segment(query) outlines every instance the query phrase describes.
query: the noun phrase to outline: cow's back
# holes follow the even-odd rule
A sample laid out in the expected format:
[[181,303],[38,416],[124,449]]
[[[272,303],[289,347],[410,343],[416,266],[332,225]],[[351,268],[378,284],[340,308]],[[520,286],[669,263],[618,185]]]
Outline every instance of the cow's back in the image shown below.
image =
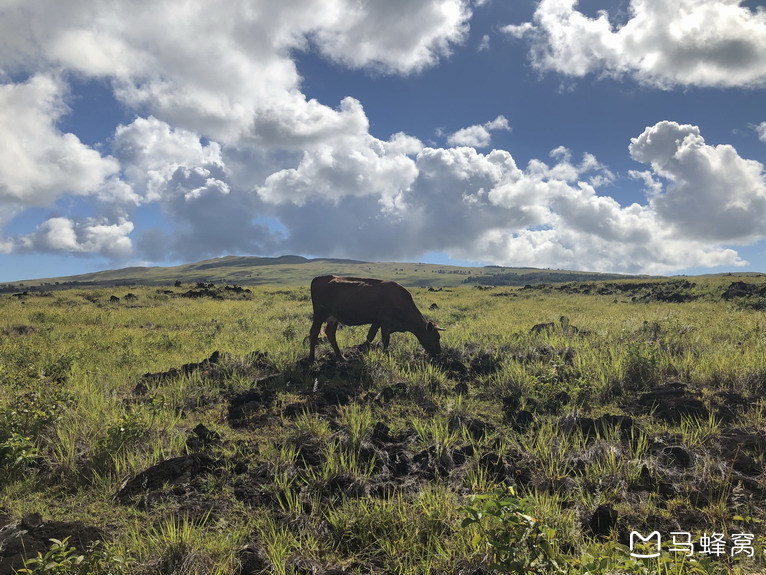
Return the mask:
[[360,325],[389,320],[399,323],[400,316],[410,315],[414,310],[418,315],[411,296],[407,290],[395,282],[369,278],[360,278],[328,275],[314,278],[311,285],[312,302],[315,315],[330,315],[347,325]]

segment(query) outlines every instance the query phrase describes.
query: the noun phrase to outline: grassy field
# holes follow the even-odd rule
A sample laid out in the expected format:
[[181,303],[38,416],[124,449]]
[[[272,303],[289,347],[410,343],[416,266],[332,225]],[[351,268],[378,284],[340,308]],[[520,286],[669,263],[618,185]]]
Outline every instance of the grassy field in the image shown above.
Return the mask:
[[[353,347],[364,340],[366,328],[344,328],[337,335],[348,361],[336,361],[324,343],[314,366],[305,362],[311,307],[307,284],[254,286],[248,289],[214,286],[186,298],[196,286],[69,289],[0,297],[0,528],[0,575],[22,567],[20,556],[47,556],[26,566],[32,573],[297,573],[576,573],[759,573],[764,567],[766,408],[766,280],[725,277],[575,283],[526,287],[411,289],[419,308],[444,328],[442,358],[430,361],[411,334],[394,334],[388,355],[376,347],[364,353]],[[630,532],[660,532],[663,550],[657,559],[630,558]]]

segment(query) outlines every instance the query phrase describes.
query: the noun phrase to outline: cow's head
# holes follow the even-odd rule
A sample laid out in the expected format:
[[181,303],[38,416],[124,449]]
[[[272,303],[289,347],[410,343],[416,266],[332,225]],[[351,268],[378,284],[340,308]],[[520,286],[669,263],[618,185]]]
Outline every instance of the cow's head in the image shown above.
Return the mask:
[[433,356],[437,356],[441,354],[440,335],[439,331],[444,331],[431,321],[427,321],[425,332],[418,336],[419,341],[426,351]]

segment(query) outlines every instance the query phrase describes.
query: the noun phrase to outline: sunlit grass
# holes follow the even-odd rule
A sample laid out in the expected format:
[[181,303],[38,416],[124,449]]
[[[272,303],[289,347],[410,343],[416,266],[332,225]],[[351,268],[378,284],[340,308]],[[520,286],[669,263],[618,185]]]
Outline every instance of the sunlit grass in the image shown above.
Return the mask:
[[[683,304],[631,302],[622,297],[583,296],[505,288],[484,291],[466,287],[440,292],[412,289],[417,306],[444,328],[441,341],[453,360],[470,370],[472,359],[484,353],[493,359],[488,373],[460,375],[443,363],[431,362],[411,333],[394,333],[389,354],[376,345],[353,364],[364,380],[346,404],[317,407],[316,390],[348,375],[310,372],[302,365],[311,313],[307,287],[254,287],[248,300],[191,300],[163,295],[154,288],[68,290],[46,297],[0,298],[0,408],[15,431],[30,439],[30,462],[5,478],[0,503],[15,518],[36,510],[48,518],[79,517],[92,523],[114,525],[114,543],[131,552],[144,572],[235,573],[239,549],[255,540],[273,573],[291,573],[296,559],[310,559],[316,570],[349,565],[395,573],[453,573],[470,561],[480,564],[484,546],[459,525],[466,494],[489,492],[505,482],[527,489],[541,519],[554,527],[571,550],[590,548],[584,517],[598,505],[610,505],[648,520],[693,506],[686,493],[664,499],[654,490],[626,505],[624,495],[646,467],[654,478],[658,451],[669,441],[702,453],[728,425],[715,413],[704,419],[682,417],[676,425],[637,415],[631,436],[622,438],[619,429],[600,430],[593,436],[561,426],[564,418],[628,413],[634,400],[656,385],[678,380],[698,390],[707,406],[721,389],[757,397],[766,381],[766,315],[722,302],[702,300]],[[175,516],[173,505],[143,510],[110,504],[124,481],[162,460],[191,452],[187,441],[198,422],[222,433],[222,444],[209,448],[223,470],[205,480],[204,495],[224,508],[223,518],[192,519]],[[386,425],[398,450],[444,457],[451,475],[433,480],[395,478],[372,433],[378,423]],[[704,477],[712,495],[700,510],[712,521],[732,522],[732,471],[701,455],[677,475]],[[275,401],[258,406],[253,426],[233,429],[227,419],[228,400],[272,374],[281,374]],[[224,352],[218,366],[137,387],[144,374],[162,372],[210,357],[214,351]],[[264,499],[274,503],[248,507],[233,496],[234,485],[251,480],[249,473],[264,481]],[[764,402],[754,401],[733,424],[764,429]],[[534,418],[527,427],[514,428],[514,414],[502,401],[518,393],[518,410],[528,410]],[[367,327],[341,329],[337,335],[342,348],[362,343]],[[506,476],[479,460],[482,455],[501,456],[512,471]],[[31,393],[29,413],[9,415],[18,397]],[[323,485],[339,478],[354,486],[327,495]],[[389,484],[374,495],[362,496],[381,476]],[[532,325],[553,321],[556,329],[531,334]],[[485,426],[486,435],[464,427],[474,420]],[[523,486],[524,471],[534,475],[534,484]],[[319,358],[332,353],[326,344],[319,349]],[[754,505],[743,500],[741,508],[756,513]],[[471,456],[450,461],[456,450]]]

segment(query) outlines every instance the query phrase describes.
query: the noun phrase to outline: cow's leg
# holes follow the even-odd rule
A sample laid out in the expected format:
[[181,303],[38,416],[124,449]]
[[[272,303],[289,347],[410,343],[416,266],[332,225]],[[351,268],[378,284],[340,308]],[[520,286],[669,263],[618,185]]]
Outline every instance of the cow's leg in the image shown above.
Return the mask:
[[380,323],[375,323],[370,326],[370,331],[367,332],[367,341],[365,344],[368,348],[372,344],[372,340],[374,340],[376,335],[378,335],[378,331],[380,328]]
[[309,339],[310,351],[308,361],[312,364],[315,360],[315,348],[317,344],[318,337],[321,330],[321,327],[324,321],[324,318],[315,316],[310,331],[309,335]]
[[387,328],[382,328],[381,331],[381,337],[384,351],[387,351],[389,346],[390,340],[390,334],[391,334],[390,330],[386,329]]
[[338,325],[338,320],[331,316],[327,321],[325,329],[325,333],[336,354],[339,359],[345,359],[342,354],[336,340],[336,333]]

